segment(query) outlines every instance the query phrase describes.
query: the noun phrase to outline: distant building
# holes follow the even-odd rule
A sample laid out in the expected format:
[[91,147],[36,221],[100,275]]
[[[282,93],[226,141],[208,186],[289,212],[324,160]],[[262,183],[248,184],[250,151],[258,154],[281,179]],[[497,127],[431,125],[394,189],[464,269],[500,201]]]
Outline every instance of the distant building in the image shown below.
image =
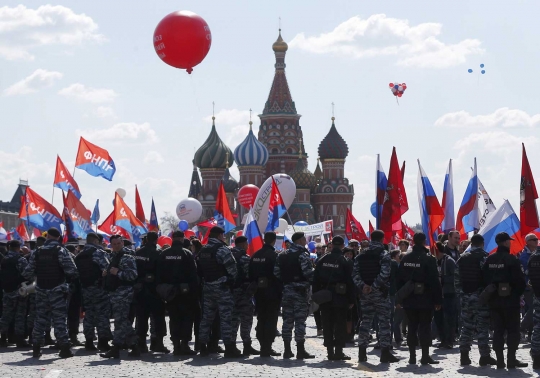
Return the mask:
[[0,200],[0,222],[3,222],[3,228],[9,231],[12,227],[17,227],[20,223],[19,216],[19,212],[21,204],[21,198],[25,195],[28,184],[28,180],[20,180],[18,187],[15,192],[10,202],[5,202]]

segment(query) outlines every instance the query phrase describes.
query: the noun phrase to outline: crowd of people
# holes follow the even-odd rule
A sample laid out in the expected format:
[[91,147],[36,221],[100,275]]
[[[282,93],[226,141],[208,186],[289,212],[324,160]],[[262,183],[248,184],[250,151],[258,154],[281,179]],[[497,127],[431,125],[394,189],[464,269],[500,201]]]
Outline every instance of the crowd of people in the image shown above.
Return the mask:
[[[304,233],[295,232],[283,253],[275,250],[276,233],[264,233],[264,246],[250,257],[247,253],[248,239],[242,235],[236,238],[234,247],[228,247],[223,228],[213,227],[204,246],[197,238],[187,239],[182,231],[172,232],[172,245],[161,248],[157,245],[158,233],[146,233],[142,246],[136,249],[119,235],[112,235],[108,246],[100,234],[89,233],[83,242],[61,244],[61,232],[53,227],[31,244],[13,240],[0,245],[0,284],[3,294],[0,324],[0,347],[33,348],[33,358],[39,358],[45,344],[58,349],[60,358],[73,357],[72,347],[81,346],[90,353],[100,351],[103,358],[120,358],[120,351],[127,348],[129,356],[136,357],[148,352],[171,353],[163,343],[168,331],[176,356],[206,356],[222,352],[227,359],[255,355],[262,357],[280,357],[273,347],[276,337],[281,336],[284,347],[283,358],[314,359],[305,347],[307,317],[313,312],[319,336],[323,337],[329,360],[351,360],[344,350],[357,334],[359,363],[366,362],[368,344],[375,339],[381,363],[399,362],[392,349],[406,345],[409,350],[409,364],[417,364],[416,350],[421,347],[420,364],[439,364],[430,354],[433,340],[439,338],[438,348],[452,350],[458,344],[462,365],[471,365],[470,352],[474,340],[478,340],[479,366],[493,365],[499,368],[527,367],[515,356],[521,342],[530,342],[533,368],[540,368],[540,256],[536,234],[526,235],[526,248],[518,256],[510,255],[511,237],[505,233],[496,234],[497,251],[489,255],[484,249],[484,238],[478,233],[465,242],[457,230],[441,236],[431,250],[426,247],[426,234],[416,233],[411,242],[402,239],[395,250],[388,247],[383,231],[373,230],[368,241],[351,240],[346,247],[344,237],[334,236],[328,245],[316,244],[317,259],[311,259]],[[260,350],[255,349],[251,337],[254,314],[257,318],[256,335]],[[84,342],[77,339],[82,315]],[[242,352],[237,347],[238,332],[243,344]],[[280,333],[277,326],[280,313],[283,325]],[[297,354],[292,350],[293,330]]]

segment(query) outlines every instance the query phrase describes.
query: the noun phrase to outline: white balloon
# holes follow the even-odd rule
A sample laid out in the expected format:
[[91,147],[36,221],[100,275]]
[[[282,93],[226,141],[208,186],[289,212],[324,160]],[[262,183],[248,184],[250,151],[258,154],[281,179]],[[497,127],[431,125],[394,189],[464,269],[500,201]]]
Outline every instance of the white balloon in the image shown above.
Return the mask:
[[126,195],[127,193],[125,189],[121,188],[117,188],[115,192],[123,199]]
[[289,176],[283,173],[275,174],[267,179],[260,188],[254,203],[253,210],[254,216],[257,221],[261,233],[264,233],[268,222],[268,213],[272,183],[272,177],[273,177],[278,187],[286,208],[288,209],[293,202],[296,194],[296,185],[293,179]]
[[282,234],[287,230],[288,226],[288,222],[284,219],[280,218],[279,220],[279,224],[276,230],[275,231]]
[[179,220],[185,220],[189,223],[195,222],[199,220],[202,214],[202,207],[201,203],[197,200],[193,198],[188,198],[179,202],[176,208],[176,213]]

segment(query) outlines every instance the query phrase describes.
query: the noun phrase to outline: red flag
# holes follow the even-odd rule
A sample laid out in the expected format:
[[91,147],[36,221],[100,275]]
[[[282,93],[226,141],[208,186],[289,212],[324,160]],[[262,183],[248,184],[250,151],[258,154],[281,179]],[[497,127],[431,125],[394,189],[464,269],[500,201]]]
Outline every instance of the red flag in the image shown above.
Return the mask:
[[225,233],[227,233],[236,227],[235,221],[231,211],[229,205],[224,187],[223,182],[221,182],[218,192],[214,213],[214,217],[217,221],[218,225],[225,230]]
[[23,240],[24,241],[29,241],[30,239],[26,228],[24,222],[21,222],[17,228],[16,230],[19,235]]
[[371,234],[374,230],[374,228],[370,220],[369,223],[369,232],[371,237]]
[[34,227],[33,229],[33,233],[36,238],[40,236],[42,236],[42,234],[40,230]]
[[406,223],[402,222],[402,238],[407,240],[412,241],[413,237],[415,233]]
[[367,240],[368,238],[362,226],[358,220],[354,217],[350,209],[347,209],[346,222],[345,234],[349,240],[354,239],[359,241]]
[[534,180],[527,156],[525,148],[523,143],[522,152],[522,165],[520,191],[520,228],[522,237],[525,237],[527,234],[540,227],[539,222],[537,209],[535,201],[538,197],[538,194],[535,185]]
[[66,167],[58,155],[57,154],[56,171],[53,186],[61,189],[64,191],[72,191],[76,195],[79,200],[81,195],[78,185],[67,168]]
[[405,171],[406,163],[404,160],[401,168],[401,172],[402,180],[404,180]]
[[401,230],[401,217],[408,209],[408,203],[401,172],[398,161],[395,147],[394,146],[391,159],[387,186],[382,211],[380,226],[381,230],[385,232],[387,240],[393,235],[393,230]]
[[140,197],[137,186],[136,185],[135,192],[135,202],[136,216],[141,222],[145,223],[145,216],[144,211]]
[[118,234],[122,236],[124,238],[130,239],[130,236],[128,232],[120,227],[115,225],[114,222],[114,209],[113,211],[106,219],[102,224],[98,226],[98,230],[110,235]]
[[56,208],[28,186],[26,189],[26,195],[21,200],[21,206],[19,214],[19,218],[27,222],[30,226],[45,230],[53,227],[61,231],[62,217]]

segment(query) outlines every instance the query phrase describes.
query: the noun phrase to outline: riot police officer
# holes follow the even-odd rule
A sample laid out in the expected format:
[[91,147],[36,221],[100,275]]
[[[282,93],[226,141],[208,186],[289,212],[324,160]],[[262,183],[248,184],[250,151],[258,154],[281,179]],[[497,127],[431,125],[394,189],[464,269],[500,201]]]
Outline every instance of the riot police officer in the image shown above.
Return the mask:
[[257,312],[257,319],[256,336],[261,346],[260,357],[280,356],[282,354],[273,350],[272,345],[275,339],[280,306],[282,294],[282,287],[281,282],[274,276],[274,268],[277,256],[275,245],[277,237],[275,232],[266,232],[264,236],[264,244],[262,248],[254,253],[249,263],[249,277],[250,281],[257,284],[257,290],[255,294],[255,304]]
[[1,332],[0,346],[7,346],[7,336],[11,322],[14,322],[14,332],[17,347],[28,347],[24,337],[26,314],[26,298],[20,296],[18,291],[20,284],[25,281],[22,275],[28,263],[24,257],[20,255],[20,249],[21,245],[18,240],[12,240],[9,244],[9,250],[0,262],[0,286],[3,290],[2,309],[0,324],[0,334]]
[[295,330],[295,339],[297,346],[297,359],[308,359],[316,357],[308,353],[305,349],[306,322],[309,310],[309,301],[308,303],[310,285],[313,278],[313,269],[308,250],[305,247],[307,241],[303,232],[295,232],[291,238],[292,242],[289,248],[278,255],[274,270],[274,274],[284,285],[282,301],[282,315],[283,321],[282,334],[285,350],[283,356],[286,359],[294,357],[291,346],[293,326]]
[[396,303],[404,308],[409,322],[409,328],[407,336],[407,341],[410,355],[409,364],[416,364],[416,348],[419,341],[422,351],[421,364],[438,364],[439,362],[432,359],[429,353],[429,348],[431,344],[431,324],[433,317],[433,310],[440,311],[442,301],[442,290],[438,275],[437,262],[426,247],[426,235],[422,233],[416,233],[413,238],[414,245],[411,252],[405,255],[400,264],[398,271],[396,287],[398,291],[396,295]]
[[[490,315],[492,324],[494,328],[493,341],[493,348],[496,354],[497,362],[497,368],[512,368],[529,366],[528,364],[517,360],[516,355],[520,339],[520,297],[524,292],[526,284],[520,262],[515,256],[510,254],[510,248],[512,239],[505,231],[496,235],[495,240],[498,246],[496,252],[489,256],[483,266],[483,275],[487,290],[492,291],[489,300]],[[507,358],[507,364],[505,365],[503,350],[506,332],[506,343],[508,347]]]
[[490,321],[488,304],[481,304],[479,299],[481,294],[485,287],[482,275],[482,268],[487,258],[488,254],[484,249],[484,240],[483,236],[479,234],[474,234],[471,239],[471,250],[462,254],[456,263],[455,274],[454,278],[456,291],[461,301],[461,332],[459,341],[461,356],[461,365],[465,366],[471,364],[469,354],[475,333],[478,335],[478,346],[481,358],[479,362],[480,366],[491,365],[496,365],[496,360],[490,356],[489,335],[489,329]]
[[249,266],[250,258],[245,251],[248,247],[248,239],[244,236],[240,236],[235,239],[235,246],[232,250],[233,255],[237,263],[237,277],[234,284],[233,293],[235,304],[232,317],[232,337],[235,343],[238,330],[240,326],[240,334],[244,345],[243,356],[258,355],[261,353],[252,347],[251,332],[254,308],[253,303],[253,293],[250,289],[249,272]]
[[[192,337],[192,331],[195,317],[199,311],[198,292],[198,283],[197,268],[192,253],[184,247],[184,233],[181,231],[175,231],[172,235],[172,246],[161,253],[157,261],[157,291],[166,301],[166,306],[169,316],[169,325],[171,338],[174,348],[173,355],[194,355],[198,354],[190,348],[188,344]],[[172,289],[171,293],[165,292]]]
[[138,279],[135,288],[136,316],[137,318],[136,329],[138,337],[139,347],[142,353],[148,352],[146,341],[146,337],[148,330],[148,324],[151,313],[155,321],[156,337],[151,339],[150,350],[157,352],[167,353],[171,352],[163,345],[163,338],[166,334],[165,311],[165,306],[163,302],[156,293],[156,263],[160,253],[157,249],[157,245],[158,233],[151,231],[146,234],[147,242],[144,247],[138,250],[134,255],[137,265]]
[[363,362],[367,361],[366,349],[368,341],[369,332],[376,313],[379,321],[379,341],[381,348],[380,362],[387,363],[391,363],[399,361],[396,357],[391,354],[390,349],[392,337],[390,321],[391,317],[391,302],[389,296],[391,265],[391,261],[390,254],[386,251],[383,243],[384,239],[384,232],[379,230],[375,230],[370,234],[371,240],[369,247],[355,257],[353,271],[353,279],[356,287],[360,295],[360,306],[362,310],[362,318],[359,333],[359,362]]
[[38,359],[41,355],[41,346],[43,345],[45,332],[52,322],[56,338],[60,348],[59,357],[64,358],[72,357],[67,330],[67,300],[69,293],[69,288],[65,277],[78,278],[78,272],[70,253],[60,245],[59,240],[61,235],[59,230],[51,227],[47,232],[47,240],[43,246],[35,251],[30,257],[29,262],[23,274],[26,279],[32,281],[36,278],[36,317],[33,332],[33,357]]
[[232,318],[232,312],[234,308],[234,300],[231,288],[237,276],[237,271],[236,262],[230,250],[225,242],[224,231],[220,226],[215,226],[210,230],[208,243],[200,251],[198,257],[198,262],[201,274],[203,278],[203,301],[202,318],[199,329],[200,353],[201,356],[208,356],[209,352],[207,344],[209,340],[210,329],[219,308],[219,313],[222,339],[225,345],[225,357],[234,358],[241,357],[242,353],[237,348],[233,341],[231,324]]
[[335,236],[332,240],[332,249],[331,253],[326,254],[319,259],[315,268],[313,282],[313,292],[315,293],[321,290],[329,290],[331,293],[331,300],[320,305],[323,327],[324,345],[327,349],[329,360],[350,360],[350,357],[342,353],[347,340],[347,310],[353,306],[355,299],[355,290],[352,278],[352,266],[343,255],[342,251],[345,246],[344,239],[340,236]]
[[534,294],[533,301],[534,312],[533,313],[533,327],[531,345],[531,354],[533,361],[533,369],[540,369],[540,295],[540,250],[536,249],[530,257],[527,264],[528,270],[529,285],[531,286]]
[[[75,262],[79,271],[79,278],[84,302],[85,314],[83,325],[83,331],[85,338],[85,349],[88,351],[94,351],[98,349],[102,351],[108,351],[110,347],[107,341],[112,340],[109,319],[110,305],[108,292],[103,289],[102,280],[102,273],[107,270],[109,263],[108,257],[106,253],[101,247],[99,243],[99,237],[94,233],[88,233],[84,249],[75,258]],[[98,347],[96,348],[93,343],[94,331],[96,327],[98,335]]]

